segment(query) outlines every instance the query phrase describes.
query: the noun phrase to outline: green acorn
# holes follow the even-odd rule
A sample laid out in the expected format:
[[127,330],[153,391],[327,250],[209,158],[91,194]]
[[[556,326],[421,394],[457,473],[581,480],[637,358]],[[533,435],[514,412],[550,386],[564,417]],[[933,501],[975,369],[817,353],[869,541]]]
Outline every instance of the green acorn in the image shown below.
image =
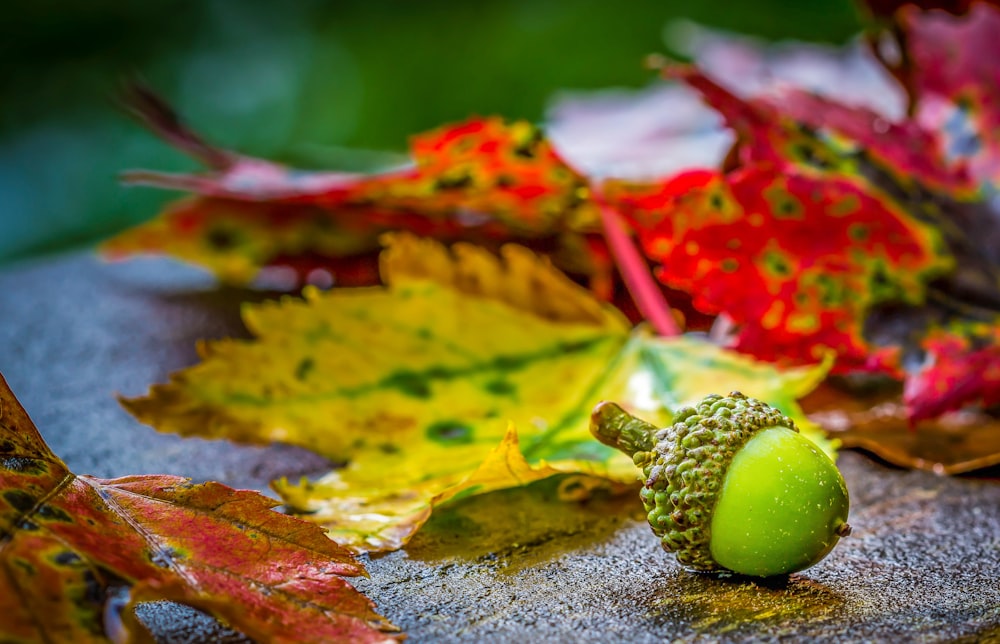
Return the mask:
[[592,413],[591,432],[602,442],[631,455],[645,482],[640,494],[651,527],[667,551],[675,553],[680,564],[698,571],[727,571],[762,577],[785,574],[808,568],[826,556],[841,537],[850,535],[848,491],[840,473],[830,458],[800,433],[791,419],[761,401],[733,392],[728,396],[710,395],[694,407],[681,408],[672,426],[661,429],[631,415],[614,403],[601,402]]

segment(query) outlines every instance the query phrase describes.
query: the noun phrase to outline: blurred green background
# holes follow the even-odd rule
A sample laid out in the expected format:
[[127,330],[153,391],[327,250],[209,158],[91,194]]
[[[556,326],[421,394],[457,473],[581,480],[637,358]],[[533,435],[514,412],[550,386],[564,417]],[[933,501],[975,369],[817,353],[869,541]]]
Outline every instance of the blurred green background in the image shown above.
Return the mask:
[[766,37],[843,43],[858,31],[860,23],[854,6],[846,0],[730,0],[705,2],[568,0],[425,1],[261,2],[231,0],[124,1],[17,0],[4,4],[0,34],[0,262],[88,244],[153,215],[173,194],[118,185],[117,172],[136,166],[168,171],[194,169],[195,164],[156,139],[118,110],[113,99],[124,77],[139,76],[158,90],[211,142],[305,167],[344,168],[347,148],[402,151],[410,134],[476,113],[541,120],[548,99],[558,90],[645,86],[652,78],[640,63],[647,53],[665,51],[664,26],[683,17],[710,26]]

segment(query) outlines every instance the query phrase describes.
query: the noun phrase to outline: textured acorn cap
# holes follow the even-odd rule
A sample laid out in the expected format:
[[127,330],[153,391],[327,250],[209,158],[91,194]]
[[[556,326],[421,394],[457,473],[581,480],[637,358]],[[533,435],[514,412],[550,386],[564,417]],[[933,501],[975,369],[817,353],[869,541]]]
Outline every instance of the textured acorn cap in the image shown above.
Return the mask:
[[630,455],[641,470],[644,485],[640,493],[651,529],[660,539],[665,550],[674,553],[681,564],[700,571],[725,570],[713,560],[710,550],[712,514],[728,468],[734,456],[755,434],[768,427],[783,426],[798,432],[793,420],[767,404],[734,391],[728,396],[710,395],[695,406],[680,408],[672,426],[661,429],[633,416],[614,403],[601,403],[594,409],[590,429],[597,439]]

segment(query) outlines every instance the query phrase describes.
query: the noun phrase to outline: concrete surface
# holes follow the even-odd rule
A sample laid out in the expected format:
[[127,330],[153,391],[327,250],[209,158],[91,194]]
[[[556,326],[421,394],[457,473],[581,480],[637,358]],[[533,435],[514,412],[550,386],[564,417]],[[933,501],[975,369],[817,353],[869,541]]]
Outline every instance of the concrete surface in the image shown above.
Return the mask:
[[[766,583],[693,574],[680,570],[652,538],[635,497],[597,498],[580,505],[555,501],[552,481],[462,502],[438,513],[406,550],[367,561],[372,578],[356,583],[412,641],[766,641],[816,639],[843,641],[1000,641],[1000,485],[997,468],[973,477],[949,478],[888,468],[860,453],[844,453],[840,462],[852,496],[851,522],[856,532],[819,565],[802,573]],[[159,434],[138,423],[118,406],[114,394],[136,395],[194,360],[197,339],[245,334],[238,316],[239,303],[268,295],[219,287],[202,272],[163,260],[145,260],[108,266],[86,253],[74,253],[0,268],[0,369],[52,448],[77,472],[107,477],[141,473],[170,473],[264,491],[272,477],[322,474],[328,463],[306,451],[284,446],[257,448]],[[180,642],[241,639],[189,610],[168,603],[145,607],[143,617],[161,641]]]

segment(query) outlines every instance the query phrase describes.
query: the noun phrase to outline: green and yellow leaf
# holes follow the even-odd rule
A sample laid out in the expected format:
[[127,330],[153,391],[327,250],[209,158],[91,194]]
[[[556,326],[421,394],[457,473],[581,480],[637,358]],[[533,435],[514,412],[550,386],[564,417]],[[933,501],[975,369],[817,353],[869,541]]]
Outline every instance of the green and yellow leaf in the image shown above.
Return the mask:
[[[154,386],[147,397],[122,401],[138,418],[164,431],[258,442],[280,441],[300,445],[346,464],[317,481],[274,482],[289,508],[327,526],[336,541],[368,552],[399,548],[427,518],[435,505],[459,497],[520,485],[559,473],[576,473],[616,483],[634,482],[637,474],[629,459],[592,439],[588,429],[590,409],[602,399],[614,399],[655,423],[668,424],[673,409],[713,392],[737,389],[781,406],[787,414],[803,418],[794,400],[814,386],[827,367],[783,371],[692,338],[655,339],[642,329],[634,331],[617,311],[599,302],[540,258],[520,247],[506,246],[499,257],[471,245],[445,246],[407,236],[390,237],[380,263],[386,287],[305,291],[303,298],[246,307],[245,319],[256,340],[226,340],[202,345],[203,362],[174,375],[169,384]],[[584,490],[596,479],[584,479]]]

